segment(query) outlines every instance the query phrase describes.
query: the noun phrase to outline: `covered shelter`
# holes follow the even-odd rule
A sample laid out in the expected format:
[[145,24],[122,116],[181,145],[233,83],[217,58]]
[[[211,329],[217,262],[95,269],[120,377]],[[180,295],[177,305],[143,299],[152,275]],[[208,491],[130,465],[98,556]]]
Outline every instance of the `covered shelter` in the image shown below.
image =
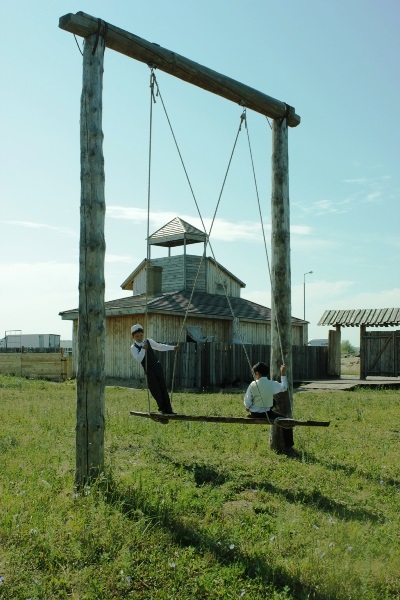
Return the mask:
[[340,376],[341,327],[360,327],[360,379],[364,379],[368,376],[389,376],[396,377],[400,376],[400,366],[399,362],[400,350],[400,331],[393,330],[389,331],[367,331],[367,327],[382,328],[392,328],[400,326],[400,308],[385,308],[381,309],[370,309],[326,310],[317,324],[323,326],[334,326],[335,330],[329,331],[329,359],[328,373]]

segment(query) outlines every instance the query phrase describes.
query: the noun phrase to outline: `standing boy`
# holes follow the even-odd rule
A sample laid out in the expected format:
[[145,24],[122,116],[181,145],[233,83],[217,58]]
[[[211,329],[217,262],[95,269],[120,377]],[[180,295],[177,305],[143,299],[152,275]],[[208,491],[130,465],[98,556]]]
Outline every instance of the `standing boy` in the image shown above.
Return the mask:
[[[286,367],[283,363],[280,368],[281,376],[281,383],[269,379],[269,368],[267,363],[259,362],[253,366],[254,379],[248,387],[244,400],[244,404],[250,418],[266,418],[273,422],[278,417],[284,416],[273,411],[273,396],[278,393],[288,390],[288,384],[286,374]],[[293,429],[282,429],[285,448],[284,453],[290,456],[298,456],[297,452],[294,448]]]
[[140,324],[136,324],[131,327],[131,334],[134,342],[131,346],[131,350],[133,357],[141,363],[147,376],[148,387],[150,392],[156,401],[159,411],[163,414],[174,414],[171,404],[162,367],[153,350],[165,351],[174,350],[178,350],[178,345],[175,346],[159,343],[150,338],[144,339],[144,329]]

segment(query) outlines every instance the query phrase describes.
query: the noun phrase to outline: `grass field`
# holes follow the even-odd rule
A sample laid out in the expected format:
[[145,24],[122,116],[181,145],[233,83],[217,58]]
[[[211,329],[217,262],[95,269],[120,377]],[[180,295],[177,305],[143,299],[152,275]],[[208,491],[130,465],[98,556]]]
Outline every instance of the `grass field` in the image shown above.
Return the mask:
[[[296,447],[301,453],[301,459],[292,459],[269,451],[269,427],[262,426],[202,423],[173,423],[163,425],[128,415],[131,409],[148,410],[147,392],[117,387],[106,387],[106,472],[101,480],[79,496],[74,488],[75,448],[75,382],[55,383],[0,377],[0,443],[1,463],[0,486],[0,596],[1,600],[76,599],[82,600],[145,599],[351,600],[400,599],[400,541],[399,392],[392,390],[344,392],[302,393],[295,394],[295,417],[301,419],[331,420],[330,428],[295,428]],[[243,415],[242,394],[186,394],[174,393],[173,404],[178,413]]]

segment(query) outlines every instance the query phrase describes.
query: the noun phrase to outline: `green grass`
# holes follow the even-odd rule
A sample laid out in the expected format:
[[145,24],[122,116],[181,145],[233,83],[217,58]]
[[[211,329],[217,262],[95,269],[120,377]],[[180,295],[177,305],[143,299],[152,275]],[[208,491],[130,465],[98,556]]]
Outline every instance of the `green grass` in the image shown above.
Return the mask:
[[[131,409],[148,410],[146,391],[106,387],[106,472],[101,480],[77,497],[74,488],[75,448],[75,382],[56,384],[0,376],[0,456],[0,598],[5,600],[70,599],[78,600],[158,599],[345,600],[387,600],[400,598],[400,543],[399,392],[394,390],[295,394],[295,417],[302,419],[332,420],[329,428],[295,428],[296,446],[303,458],[295,460],[270,452],[268,426],[178,422],[165,425],[128,415]],[[173,403],[176,411],[197,414],[244,414],[241,394],[174,394]]]

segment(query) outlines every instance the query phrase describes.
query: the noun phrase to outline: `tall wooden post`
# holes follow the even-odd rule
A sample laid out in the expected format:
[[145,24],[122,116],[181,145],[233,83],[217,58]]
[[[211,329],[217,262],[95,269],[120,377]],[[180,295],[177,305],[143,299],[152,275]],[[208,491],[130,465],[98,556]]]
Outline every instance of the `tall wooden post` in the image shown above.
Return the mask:
[[[291,283],[290,244],[290,217],[289,194],[288,149],[288,134],[287,119],[274,119],[272,130],[273,137],[272,144],[272,181],[271,214],[272,231],[271,236],[271,277],[272,281],[271,308],[271,352],[270,367],[272,379],[279,379],[282,360],[286,365],[289,388],[287,392],[279,394],[275,397],[276,410],[286,416],[292,416],[292,396],[293,388],[292,365]],[[274,425],[271,429],[270,443],[271,449],[282,452],[284,448],[282,429]]]
[[91,35],[85,39],[83,57],[83,83],[81,99],[81,212],[79,269],[79,305],[77,393],[76,454],[76,470],[75,481],[79,488],[94,479],[102,472],[104,465],[104,409],[105,381],[104,372],[105,328],[104,293],[105,288],[104,271],[105,242],[104,235],[105,205],[104,184],[105,180],[104,169],[102,121],[102,97],[104,52],[105,46],[103,38],[96,35]]

